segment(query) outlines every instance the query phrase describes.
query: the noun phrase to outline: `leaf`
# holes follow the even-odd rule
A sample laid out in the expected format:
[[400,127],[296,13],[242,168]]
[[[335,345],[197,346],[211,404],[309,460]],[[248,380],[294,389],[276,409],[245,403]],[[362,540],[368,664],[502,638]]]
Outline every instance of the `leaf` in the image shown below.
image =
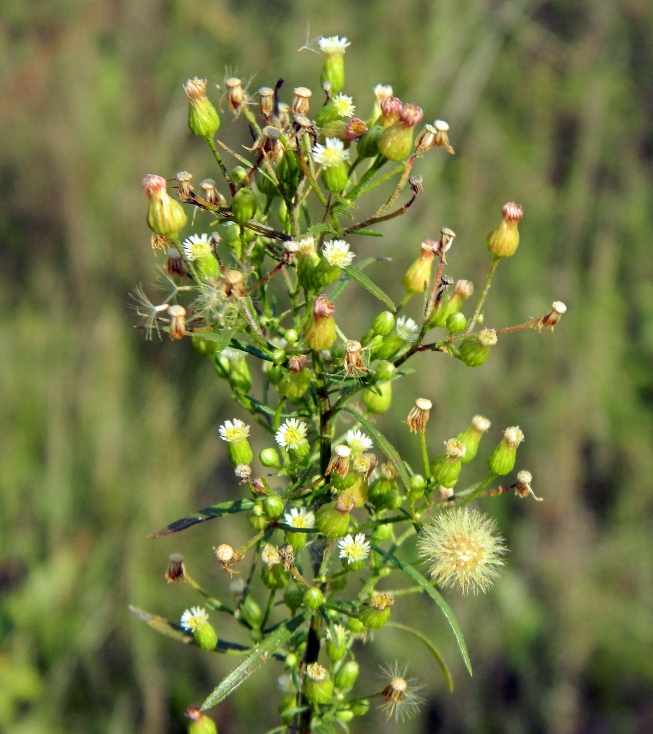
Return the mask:
[[193,332],[193,336],[199,337],[203,339],[217,344],[216,351],[220,351],[228,345],[235,331],[235,330],[226,329],[217,332],[215,331],[209,331],[205,332],[201,331]]
[[207,507],[196,512],[194,516],[183,518],[174,522],[162,529],[149,534],[146,539],[154,539],[166,536],[173,533],[178,532],[194,525],[214,518],[249,510],[254,506],[254,502],[248,499],[241,499]]
[[370,433],[378,445],[394,466],[406,488],[408,489],[410,484],[410,479],[403,462],[397,451],[383,435],[371,424],[369,420],[352,409],[343,406],[340,410],[347,412],[354,416],[359,423]]
[[363,287],[370,293],[389,307],[392,311],[396,311],[396,306],[387,294],[383,291],[370,279],[357,268],[350,265],[344,268],[344,270],[349,277]]
[[451,609],[442,596],[424,576],[411,566],[405,563],[392,554],[374,545],[374,550],[392,562],[396,566],[403,571],[425,591],[433,599],[440,609],[449,623],[452,629],[468,671],[472,676],[472,667],[462,632]]
[[375,230],[367,229],[359,229],[352,232],[350,234],[378,237],[383,237],[386,235],[383,233]]
[[250,655],[228,674],[206,699],[202,706],[202,710],[206,710],[218,704],[229,695],[270,658],[277,649],[286,642],[305,621],[311,613],[306,611],[283,624],[255,648]]
[[308,231],[314,234],[319,234],[324,232],[328,232],[335,235],[335,231],[332,226],[324,223],[318,223],[309,227]]
[[160,616],[151,614],[129,604],[129,610],[150,627],[162,635],[176,639],[186,644],[194,644],[194,638],[192,634],[184,630],[179,626]]
[[454,687],[452,677],[447,665],[438,649],[424,634],[413,628],[407,626],[400,623],[388,621],[385,626],[401,629],[411,634],[421,640],[433,655],[437,662],[442,672],[449,691],[453,692]]

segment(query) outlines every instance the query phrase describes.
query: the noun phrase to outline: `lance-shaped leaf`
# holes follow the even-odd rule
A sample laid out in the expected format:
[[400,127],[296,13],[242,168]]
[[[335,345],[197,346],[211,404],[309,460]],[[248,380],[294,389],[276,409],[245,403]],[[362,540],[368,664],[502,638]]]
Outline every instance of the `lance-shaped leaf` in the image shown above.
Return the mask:
[[192,516],[180,519],[163,528],[148,535],[146,539],[153,539],[163,537],[182,530],[202,522],[229,514],[233,514],[248,510],[254,506],[254,502],[248,499],[240,499],[233,501],[219,504],[208,507],[198,511]]
[[349,413],[354,416],[359,423],[371,434],[379,447],[394,466],[404,485],[408,490],[410,483],[410,479],[404,464],[397,451],[387,439],[366,418],[352,409],[342,406],[341,410]]
[[287,641],[306,620],[311,614],[307,611],[286,622],[279,627],[254,649],[251,654],[226,676],[207,698],[202,705],[202,710],[206,710],[218,704],[229,695],[260,667],[269,660],[279,647]]
[[396,311],[396,306],[389,296],[369,278],[357,268],[350,265],[344,268],[344,272],[353,280],[355,281],[370,293],[389,307],[392,311]]
[[376,546],[373,546],[375,551],[389,560],[398,568],[408,575],[414,581],[433,599],[440,609],[449,623],[452,629],[468,671],[472,676],[472,668],[471,663],[462,632],[451,609],[439,592],[433,586],[426,578],[410,565],[402,561],[392,554]]
[[446,663],[437,647],[422,633],[415,629],[400,623],[388,621],[385,626],[404,630],[419,639],[428,649],[436,660],[442,672],[449,691],[453,693],[453,679]]
[[218,331],[201,331],[193,332],[193,335],[216,344],[216,351],[220,351],[228,345],[235,332],[233,329],[226,329]]

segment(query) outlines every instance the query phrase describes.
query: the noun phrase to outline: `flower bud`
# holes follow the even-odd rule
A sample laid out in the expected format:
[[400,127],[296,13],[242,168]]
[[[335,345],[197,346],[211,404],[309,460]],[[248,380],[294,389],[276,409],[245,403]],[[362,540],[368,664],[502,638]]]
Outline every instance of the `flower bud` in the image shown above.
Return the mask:
[[303,337],[306,344],[315,351],[319,351],[329,349],[333,344],[337,337],[336,326],[333,316],[335,309],[333,305],[326,296],[320,296],[314,300],[314,302],[312,314],[307,323],[303,333]]
[[186,717],[189,719],[188,734],[218,734],[218,730],[215,722],[201,711],[199,706],[190,706],[186,712]]
[[302,173],[301,167],[295,151],[289,149],[284,152],[277,166],[277,177],[280,183],[290,196],[294,196],[300,181]]
[[263,565],[261,574],[261,578],[265,586],[271,590],[278,590],[284,588],[288,583],[290,579],[290,575],[285,569],[283,563],[280,562],[271,566]]
[[337,688],[343,691],[348,691],[352,689],[358,677],[360,668],[358,663],[354,660],[346,662],[340,667],[335,675],[334,681]]
[[253,628],[258,628],[262,620],[262,610],[251,594],[248,594],[240,605],[240,612],[243,619]]
[[325,600],[322,591],[316,587],[311,587],[306,590],[303,595],[302,602],[303,606],[311,610],[316,610],[324,604]]
[[208,99],[206,95],[207,80],[196,77],[188,80],[184,85],[184,89],[189,99],[189,110],[188,125],[191,132],[196,136],[207,139],[212,139],[219,127],[220,121],[218,114],[215,108]]
[[277,519],[283,513],[284,505],[284,501],[277,494],[272,494],[265,497],[262,502],[264,512],[270,519]]
[[466,451],[461,463],[469,463],[474,459],[477,453],[480,441],[485,432],[490,428],[491,422],[486,418],[480,415],[473,416],[473,418],[469,427],[457,435],[455,438],[466,446]]
[[391,594],[385,593],[378,593],[373,596],[368,604],[363,606],[360,610],[358,616],[359,620],[368,628],[377,629],[383,627],[389,618],[392,605],[394,604],[394,598]]
[[389,509],[394,503],[394,496],[399,494],[397,480],[397,471],[391,463],[381,464],[381,475],[370,484],[368,491],[368,500],[374,506],[376,510]]
[[446,321],[446,327],[450,333],[454,334],[463,332],[467,326],[467,320],[463,313],[457,312],[459,313],[454,313],[449,316]]
[[381,361],[376,367],[373,374],[374,378],[378,381],[383,382],[389,381],[395,375],[396,369],[394,365],[390,362],[386,361]]
[[187,219],[183,206],[168,195],[166,188],[166,182],[164,178],[150,173],[143,179],[142,184],[149,201],[147,217],[148,226],[155,234],[165,237],[175,235],[185,226]]
[[377,335],[386,336],[391,333],[395,326],[395,318],[391,311],[383,311],[376,316],[373,320],[371,326],[372,331]]
[[222,226],[222,240],[224,244],[232,253],[237,260],[242,260],[243,243],[240,234],[240,228],[235,221],[224,222]]
[[434,313],[430,323],[434,326],[445,326],[449,316],[458,312],[462,305],[474,292],[473,283],[466,280],[458,280],[451,295],[446,303],[441,305]]
[[390,406],[392,399],[392,382],[383,382],[375,384],[374,389],[370,388],[366,388],[363,392],[363,403],[370,412],[379,414],[387,412]]
[[329,82],[332,94],[336,94],[340,92],[344,86],[345,73],[344,70],[344,54],[347,48],[350,44],[345,37],[341,38],[337,36],[331,37],[322,37],[318,41],[321,50],[325,55],[324,63],[322,68],[320,80],[322,85]]
[[467,366],[474,367],[482,365],[487,359],[491,351],[491,347],[495,345],[497,341],[496,332],[491,329],[483,329],[477,334],[473,334],[462,340],[459,346],[459,357]]
[[292,615],[302,604],[305,592],[305,588],[293,583],[286,588],[283,597],[284,604],[290,608]]
[[378,141],[379,152],[391,161],[403,161],[409,157],[413,149],[413,136],[414,126],[423,118],[423,111],[417,105],[405,104],[399,113],[399,120],[384,130]]
[[524,438],[524,435],[518,426],[507,428],[505,432],[502,440],[489,456],[488,461],[488,466],[491,472],[499,477],[509,473],[513,470],[516,458],[516,454],[517,448]]
[[243,225],[253,218],[256,211],[257,202],[253,193],[248,187],[243,187],[237,191],[232,200],[232,210],[235,222]]
[[453,488],[457,482],[461,470],[462,460],[466,452],[466,448],[465,444],[454,438],[445,442],[445,451],[437,457],[430,465],[433,480],[438,484],[448,488]]
[[315,525],[319,532],[325,536],[331,538],[336,538],[346,535],[349,527],[350,517],[349,513],[355,508],[355,499],[345,494],[339,496],[335,502],[326,503],[319,508],[315,516]]
[[429,243],[425,242],[421,246],[421,251],[420,255],[417,259],[409,268],[406,272],[403,278],[403,284],[407,292],[415,294],[423,293],[428,285],[431,275],[432,264],[434,257],[433,249]]
[[426,481],[423,476],[419,474],[416,474],[410,477],[409,486],[409,496],[411,500],[415,500],[423,495],[426,487]]
[[497,258],[503,258],[511,256],[514,254],[519,244],[519,237],[518,224],[524,214],[521,206],[513,202],[509,202],[502,208],[502,221],[499,226],[490,233],[487,240],[489,251]]
[[333,682],[330,678],[326,669],[318,663],[312,663],[307,666],[304,681],[304,694],[307,700],[314,704],[326,704],[331,703],[333,692]]
[[367,130],[362,137],[359,138],[356,149],[357,157],[362,159],[375,157],[379,152],[379,141],[383,132],[383,129],[381,125],[374,125]]

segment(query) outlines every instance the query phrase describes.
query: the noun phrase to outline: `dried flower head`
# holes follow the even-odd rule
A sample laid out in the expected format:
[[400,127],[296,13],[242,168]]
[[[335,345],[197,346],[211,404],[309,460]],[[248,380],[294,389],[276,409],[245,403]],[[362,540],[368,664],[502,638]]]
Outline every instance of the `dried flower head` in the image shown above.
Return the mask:
[[168,565],[165,576],[166,580],[170,583],[185,579],[185,569],[183,561],[183,556],[179,554],[170,554],[168,561]]
[[413,717],[417,712],[424,699],[416,693],[424,687],[417,684],[417,678],[406,678],[407,666],[400,670],[397,662],[392,666],[382,667],[383,678],[388,681],[382,692],[384,702],[381,706],[388,720],[393,717],[397,722]]
[[370,553],[371,545],[363,533],[358,533],[355,537],[350,534],[346,536],[338,541],[339,557],[345,559],[350,564],[365,560]]
[[291,111],[296,115],[302,115],[307,116],[309,113],[309,101],[313,91],[305,87],[299,87],[294,89],[294,98],[291,107]]
[[194,192],[191,183],[193,177],[192,174],[186,171],[180,171],[175,175],[175,179],[178,183],[178,194],[181,199],[191,199]]
[[517,475],[517,480],[513,487],[515,489],[515,493],[522,498],[526,498],[530,495],[537,501],[543,501],[543,499],[535,495],[531,487],[532,475],[528,470],[522,470]]
[[178,304],[169,305],[167,312],[170,318],[170,327],[169,334],[171,340],[177,340],[183,338],[185,332],[186,322],[186,309],[182,306]]
[[261,553],[261,559],[269,568],[282,562],[281,556],[277,548],[269,543],[266,543]]
[[459,586],[463,594],[470,592],[487,591],[492,585],[499,572],[499,567],[504,565],[501,556],[506,551],[503,539],[495,533],[495,521],[479,512],[465,507],[446,510],[425,526],[419,540],[420,553],[430,564],[430,575],[443,587]]
[[566,305],[562,301],[557,301],[552,304],[551,310],[541,318],[538,324],[540,328],[544,327],[553,329],[567,309]]
[[415,405],[411,410],[406,420],[409,429],[412,433],[419,431],[423,433],[430,416],[430,412],[432,407],[432,403],[430,400],[423,398],[418,398],[415,403]]
[[437,130],[435,145],[440,147],[444,147],[447,152],[453,155],[455,152],[449,142],[448,136],[449,124],[442,120],[435,120],[433,127]]
[[259,102],[259,109],[262,115],[267,119],[274,113],[274,89],[267,87],[263,87],[258,90]]
[[234,114],[237,114],[240,110],[243,104],[247,102],[244,90],[243,89],[241,80],[235,77],[231,77],[226,80],[225,84],[227,88],[227,100],[230,108]]
[[295,418],[290,418],[281,425],[275,435],[276,442],[281,446],[287,449],[296,449],[306,442],[307,424]]
[[335,448],[328,465],[326,472],[327,475],[335,473],[342,477],[346,476],[349,470],[349,461],[351,453],[351,449],[347,446],[343,445],[338,445]]
[[344,360],[344,369],[346,374],[350,377],[358,377],[369,371],[363,359],[361,342],[353,340],[348,340],[344,346],[345,351]]

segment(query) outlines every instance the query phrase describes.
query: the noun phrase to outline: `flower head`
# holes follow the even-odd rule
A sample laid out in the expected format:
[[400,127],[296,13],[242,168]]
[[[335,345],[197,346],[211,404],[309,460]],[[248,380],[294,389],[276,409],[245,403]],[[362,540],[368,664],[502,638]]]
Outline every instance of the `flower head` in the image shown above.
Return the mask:
[[282,559],[280,554],[277,548],[273,544],[266,543],[261,553],[261,560],[270,568],[275,565],[281,563]]
[[380,104],[383,99],[393,96],[393,91],[392,86],[388,85],[378,84],[374,88],[374,93],[378,103]]
[[227,421],[219,427],[220,438],[228,443],[236,443],[248,437],[250,430],[250,426],[238,419],[234,419],[233,421]]
[[495,524],[492,519],[475,510],[467,508],[455,508],[444,512],[435,518],[433,522],[425,526],[419,541],[420,554],[430,563],[430,573],[437,583],[444,587],[458,586],[464,594],[469,592],[486,591],[491,587],[494,580],[498,575],[498,568],[504,564],[500,556],[506,551],[503,538],[495,534]]
[[333,97],[333,103],[336,111],[339,117],[352,117],[355,111],[355,106],[351,97],[342,93],[339,93]]
[[292,528],[312,528],[315,524],[315,514],[304,507],[300,508],[293,508],[288,512],[284,514],[284,522]]
[[503,439],[507,445],[513,448],[518,447],[520,443],[524,440],[524,435],[519,426],[508,427],[505,431]]
[[344,142],[336,138],[326,138],[324,146],[316,142],[312,150],[314,160],[326,169],[338,166],[349,161],[349,150],[344,149]]
[[306,440],[307,427],[306,423],[295,418],[290,418],[282,424],[275,435],[276,442],[281,446],[288,449],[298,449]]
[[366,559],[370,552],[371,544],[366,539],[364,533],[359,533],[354,537],[350,534],[338,541],[339,553],[339,558],[345,558],[348,563],[354,563]]
[[462,459],[466,453],[466,445],[461,441],[455,438],[453,438],[444,442],[445,448],[445,456],[449,459]]
[[192,261],[207,258],[212,256],[212,248],[209,235],[205,234],[198,235],[196,234],[191,235],[183,241],[182,247],[187,260]]
[[361,453],[372,448],[373,446],[373,442],[371,438],[361,431],[356,429],[350,429],[345,436],[345,441],[354,453]]
[[400,338],[405,341],[411,343],[416,340],[419,332],[419,328],[415,321],[408,317],[400,317],[396,323],[396,331]]
[[193,607],[193,608],[185,610],[181,618],[180,623],[183,628],[188,631],[191,632],[195,630],[203,624],[207,623],[209,619],[207,611],[203,608],[199,607]]
[[416,693],[423,687],[417,684],[417,679],[413,678],[405,679],[407,666],[401,670],[396,662],[393,666],[382,667],[383,678],[388,681],[382,692],[384,702],[381,706],[388,720],[394,716],[396,721],[402,721],[415,715],[424,699]]
[[326,54],[344,54],[347,48],[350,44],[345,37],[341,38],[337,36],[330,37],[321,37],[318,41],[319,49]]
[[325,242],[322,252],[329,265],[341,268],[345,268],[351,264],[355,256],[350,250],[349,244],[343,240],[330,240]]

